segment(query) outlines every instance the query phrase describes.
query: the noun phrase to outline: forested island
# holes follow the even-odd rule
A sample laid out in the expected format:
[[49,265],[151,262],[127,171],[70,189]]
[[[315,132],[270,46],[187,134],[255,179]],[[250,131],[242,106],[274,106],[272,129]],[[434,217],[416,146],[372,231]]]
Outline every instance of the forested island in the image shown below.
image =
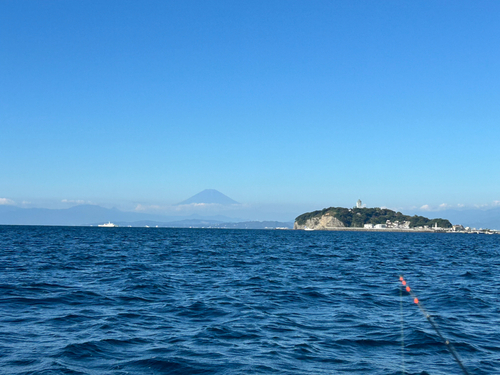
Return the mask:
[[295,219],[294,229],[319,229],[352,228],[376,229],[389,228],[399,229],[434,228],[451,228],[453,227],[449,220],[439,218],[435,219],[430,219],[419,215],[410,216],[389,209],[381,208],[353,208],[331,207],[325,209],[302,214]]

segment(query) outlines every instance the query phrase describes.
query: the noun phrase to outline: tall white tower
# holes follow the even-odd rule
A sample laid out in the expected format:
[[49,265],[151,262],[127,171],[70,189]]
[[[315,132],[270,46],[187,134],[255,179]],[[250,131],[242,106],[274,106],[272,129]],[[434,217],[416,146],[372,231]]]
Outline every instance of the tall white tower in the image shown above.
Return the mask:
[[362,208],[362,202],[359,198],[356,203],[356,208]]

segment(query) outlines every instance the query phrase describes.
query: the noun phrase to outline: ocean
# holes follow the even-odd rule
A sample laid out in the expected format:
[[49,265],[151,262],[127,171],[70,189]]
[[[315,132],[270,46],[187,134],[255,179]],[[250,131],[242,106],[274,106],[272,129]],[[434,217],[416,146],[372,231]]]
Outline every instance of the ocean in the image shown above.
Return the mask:
[[429,322],[398,280],[402,274],[444,336],[452,342],[467,371],[471,374],[500,374],[500,236],[463,234],[339,232],[267,230],[0,226],[0,374],[367,374],[459,374],[463,372]]

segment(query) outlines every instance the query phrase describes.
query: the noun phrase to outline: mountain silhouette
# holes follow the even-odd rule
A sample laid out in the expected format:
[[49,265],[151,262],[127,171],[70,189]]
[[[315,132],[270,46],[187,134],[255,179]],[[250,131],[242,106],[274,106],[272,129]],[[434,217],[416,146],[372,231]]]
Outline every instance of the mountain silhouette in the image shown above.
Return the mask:
[[237,204],[239,203],[220,192],[214,189],[206,189],[199,193],[178,204],[178,205],[199,204],[215,204],[228,205]]
[[166,221],[166,219],[174,219],[159,215],[131,212],[124,212],[115,208],[111,209],[106,208],[95,205],[78,205],[70,208],[64,209],[30,208],[22,208],[14,206],[10,206],[0,205],[0,225],[86,225],[96,223],[102,223],[110,221],[122,221],[157,220]]

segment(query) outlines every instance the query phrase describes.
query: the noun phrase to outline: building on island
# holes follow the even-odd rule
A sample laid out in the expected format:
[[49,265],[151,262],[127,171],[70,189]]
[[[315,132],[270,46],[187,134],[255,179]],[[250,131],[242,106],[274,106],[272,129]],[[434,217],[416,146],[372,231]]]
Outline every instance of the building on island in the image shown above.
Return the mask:
[[362,202],[359,198],[356,203],[356,208],[362,208]]

